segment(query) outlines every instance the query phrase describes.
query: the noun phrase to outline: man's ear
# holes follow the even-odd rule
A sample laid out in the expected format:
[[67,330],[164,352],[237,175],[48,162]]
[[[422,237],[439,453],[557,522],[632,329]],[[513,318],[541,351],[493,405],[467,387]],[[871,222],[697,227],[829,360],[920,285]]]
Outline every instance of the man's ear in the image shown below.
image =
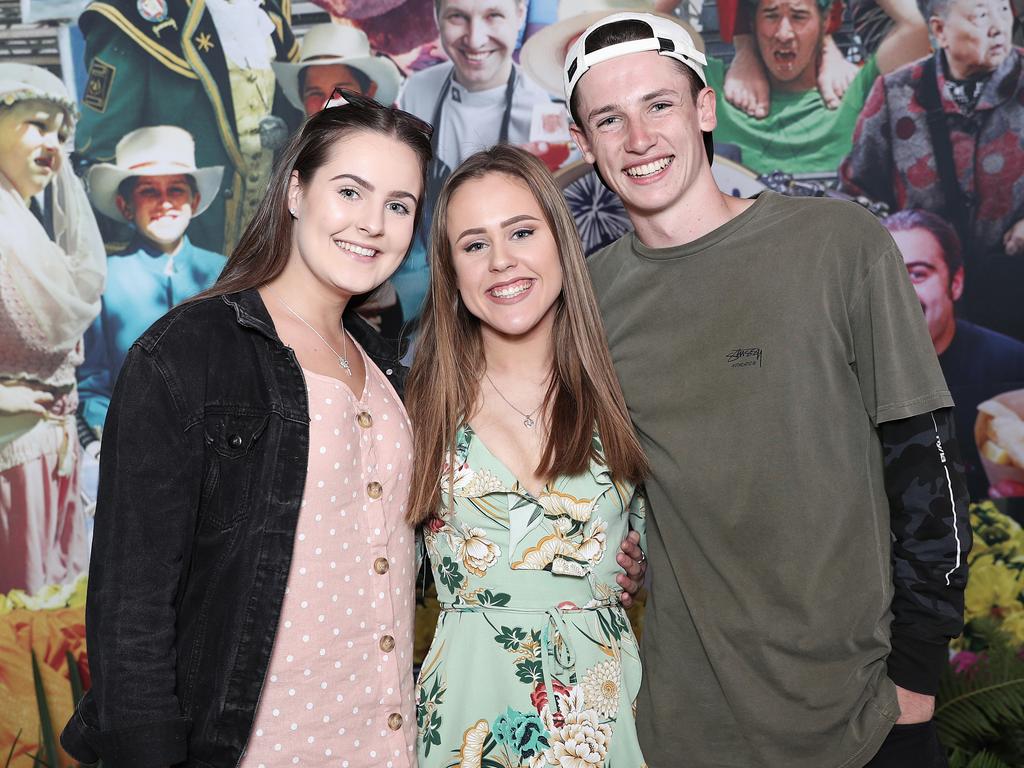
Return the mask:
[[584,158],[591,165],[595,165],[595,156],[591,151],[590,144],[587,138],[585,131],[579,127],[574,123],[570,123],[569,128],[569,132]]
[[375,98],[378,89],[378,85],[376,81],[370,81],[369,86],[366,91],[365,96],[372,99]]
[[961,265],[953,275],[950,285],[950,293],[954,302],[959,300],[962,295],[964,287],[964,269]]
[[134,211],[133,211],[130,203],[124,199],[122,195],[118,194],[115,199],[116,206],[124,218],[129,222],[134,222]]
[[709,87],[705,87],[698,93],[696,106],[698,115],[698,121],[700,129],[705,132],[710,132],[714,130],[717,125],[716,98],[715,91]]
[[944,32],[945,22],[941,17],[935,16],[931,16],[928,20],[929,30],[937,48],[942,48],[944,43]]

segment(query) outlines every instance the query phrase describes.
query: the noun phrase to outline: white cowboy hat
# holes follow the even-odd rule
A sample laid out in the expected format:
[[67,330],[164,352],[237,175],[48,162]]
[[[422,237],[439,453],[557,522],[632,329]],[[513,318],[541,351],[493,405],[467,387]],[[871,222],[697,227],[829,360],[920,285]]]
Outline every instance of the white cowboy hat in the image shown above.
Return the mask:
[[[520,52],[520,64],[530,77],[560,101],[565,99],[563,76],[566,55],[573,42],[595,22],[613,13],[629,10],[651,12],[655,4],[649,0],[560,0],[558,7],[558,21],[544,27],[527,39]],[[665,16],[684,28],[689,34],[696,48],[702,53],[705,49],[705,44],[699,33],[688,22],[673,16]]]
[[331,23],[314,25],[307,32],[302,42],[299,60],[293,63],[272,61],[278,82],[285,96],[295,107],[304,112],[305,108],[299,86],[299,75],[302,69],[311,66],[342,64],[362,73],[378,85],[373,99],[386,106],[392,105],[396,100],[401,79],[401,75],[395,63],[386,57],[373,54],[366,34],[357,28]]
[[125,135],[116,146],[114,163],[101,163],[90,168],[88,176],[89,198],[96,210],[117,221],[123,221],[124,217],[115,203],[119,185],[129,177],[142,176],[187,175],[194,178],[200,198],[199,204],[193,213],[193,218],[207,209],[219,192],[224,166],[197,168],[195,162],[195,145],[192,135],[182,128],[171,126],[151,126],[137,129]]
[[76,119],[78,112],[74,100],[70,98],[68,91],[62,80],[48,71],[37,66],[14,62],[0,64],[0,105],[10,106],[19,101],[26,100],[40,100],[54,103],[63,108],[71,119]]

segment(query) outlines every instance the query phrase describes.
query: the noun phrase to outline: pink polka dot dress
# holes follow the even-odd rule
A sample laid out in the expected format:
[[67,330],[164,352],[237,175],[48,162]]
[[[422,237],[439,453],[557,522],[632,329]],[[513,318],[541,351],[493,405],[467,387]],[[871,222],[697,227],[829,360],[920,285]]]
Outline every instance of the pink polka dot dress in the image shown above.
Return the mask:
[[409,768],[416,765],[416,729],[412,669],[415,565],[414,530],[404,521],[412,455],[411,428],[403,405],[382,372],[363,354],[367,372],[364,392],[358,401],[348,386],[333,378],[304,370],[309,397],[310,449],[307,480],[297,527],[293,558],[273,651],[250,738],[240,765],[246,768],[280,768],[284,766],[336,766],[340,768]]

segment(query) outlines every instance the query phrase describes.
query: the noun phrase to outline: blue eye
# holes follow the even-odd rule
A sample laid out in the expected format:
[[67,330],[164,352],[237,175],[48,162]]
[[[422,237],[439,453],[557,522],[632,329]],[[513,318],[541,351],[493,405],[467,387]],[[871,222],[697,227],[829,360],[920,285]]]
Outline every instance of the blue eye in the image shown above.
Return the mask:
[[404,216],[410,214],[410,210],[409,207],[402,203],[397,201],[393,201],[388,203],[386,207],[390,211]]
[[356,189],[350,187],[346,187],[339,190],[338,193],[341,197],[348,199],[356,199],[360,196]]

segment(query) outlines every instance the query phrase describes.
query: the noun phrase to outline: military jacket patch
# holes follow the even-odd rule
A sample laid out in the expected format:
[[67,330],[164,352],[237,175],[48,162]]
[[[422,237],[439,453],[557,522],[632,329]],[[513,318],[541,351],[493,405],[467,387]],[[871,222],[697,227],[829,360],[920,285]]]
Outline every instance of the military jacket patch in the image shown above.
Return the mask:
[[95,56],[90,65],[83,100],[84,105],[100,113],[105,112],[116,70],[114,66],[108,64]]
[[168,15],[168,6],[166,0],[137,0],[137,9],[141,17],[148,22],[158,23],[167,19]]

